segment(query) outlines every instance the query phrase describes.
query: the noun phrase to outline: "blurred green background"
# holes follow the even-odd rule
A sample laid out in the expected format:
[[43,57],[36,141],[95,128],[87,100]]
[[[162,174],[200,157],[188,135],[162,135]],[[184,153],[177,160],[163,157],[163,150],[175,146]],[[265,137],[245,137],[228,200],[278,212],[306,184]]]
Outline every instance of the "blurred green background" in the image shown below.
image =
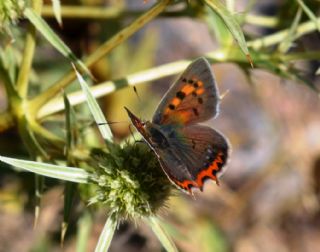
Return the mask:
[[[253,69],[219,17],[202,2],[191,1],[176,1],[155,19],[148,23],[90,67],[97,84],[110,80],[117,80],[156,66],[207,55],[211,60],[220,93],[228,92],[222,100],[219,117],[205,123],[227,136],[232,146],[232,152],[228,167],[219,187],[211,181],[207,182],[203,192],[196,192],[194,198],[182,193],[176,193],[159,213],[164,221],[166,229],[173,238],[179,250],[213,252],[234,251],[238,252],[273,251],[318,251],[320,247],[320,125],[319,77],[320,39],[317,29],[320,25],[320,1],[290,1],[282,0],[254,1],[250,0],[226,1],[226,5],[240,23],[248,44],[254,67]],[[33,228],[36,199],[34,195],[35,186],[33,174],[13,171],[0,165],[0,251],[75,251],[79,244],[79,229],[88,240],[83,251],[93,251],[105,220],[104,209],[90,209],[83,215],[85,203],[76,196],[63,248],[60,247],[60,227],[63,217],[63,185],[55,179],[45,179],[45,183],[37,227]],[[98,47],[154,5],[157,1],[129,0],[69,0],[60,2],[63,26],[59,26],[54,16],[51,1],[44,1],[42,16],[79,59],[92,54]],[[144,119],[150,119],[158,102],[176,77],[167,73],[163,79],[160,75],[153,80],[136,86],[137,94],[132,87],[125,87],[102,97],[99,101],[108,120],[116,137],[120,141],[130,135],[128,118],[123,106],[129,107]],[[69,61],[59,53],[38,33],[28,92],[28,97],[34,97],[64,76],[70,67]],[[149,228],[144,223],[127,221],[119,225],[109,251],[162,251],[161,245]],[[1,39],[2,63],[11,61],[5,53],[7,47],[14,48],[14,57],[19,63],[24,46],[28,22],[22,18],[2,26]],[[30,159],[16,126],[12,123],[0,130],[0,155]],[[96,129],[91,128],[86,105],[75,106],[83,128],[82,137],[93,145],[97,145]],[[64,115],[58,113],[42,119],[41,123],[49,130],[58,134],[63,130]],[[8,95],[1,84],[0,93],[0,106],[3,112],[8,108]],[[61,155],[62,150],[42,138],[41,142],[45,148],[52,149]],[[222,47],[227,56],[220,59],[207,53],[220,51]],[[80,89],[76,83],[67,87],[68,94]],[[262,41],[262,45],[255,47],[254,41]],[[305,28],[305,22],[314,28]],[[272,37],[276,33],[280,38]]]

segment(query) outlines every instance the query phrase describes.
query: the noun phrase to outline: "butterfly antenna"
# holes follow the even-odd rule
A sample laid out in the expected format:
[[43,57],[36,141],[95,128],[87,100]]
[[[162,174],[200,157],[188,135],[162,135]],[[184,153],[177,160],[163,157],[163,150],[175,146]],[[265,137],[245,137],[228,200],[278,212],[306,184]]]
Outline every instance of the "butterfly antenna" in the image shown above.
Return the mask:
[[228,88],[222,95],[221,94],[219,98],[220,100],[224,99],[224,97],[228,94],[230,90]]
[[106,125],[106,124],[110,125],[120,123],[128,123],[125,121],[114,121],[116,122],[111,122],[97,123],[98,126]]

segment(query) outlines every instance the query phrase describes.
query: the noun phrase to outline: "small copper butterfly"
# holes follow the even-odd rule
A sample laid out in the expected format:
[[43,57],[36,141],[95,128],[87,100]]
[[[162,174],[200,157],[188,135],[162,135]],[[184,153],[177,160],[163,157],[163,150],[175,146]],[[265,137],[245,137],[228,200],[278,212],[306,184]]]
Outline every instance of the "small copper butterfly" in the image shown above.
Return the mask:
[[162,99],[151,121],[142,121],[126,108],[128,114],[133,124],[157,156],[162,168],[173,184],[187,192],[192,194],[192,188],[199,188],[202,192],[205,179],[214,179],[218,185],[218,178],[222,173],[223,167],[226,163],[228,156],[229,144],[225,137],[217,131],[207,126],[197,124],[214,117],[218,114],[218,110],[220,98],[211,67],[206,58],[199,58],[191,63],[188,67],[166,93]]

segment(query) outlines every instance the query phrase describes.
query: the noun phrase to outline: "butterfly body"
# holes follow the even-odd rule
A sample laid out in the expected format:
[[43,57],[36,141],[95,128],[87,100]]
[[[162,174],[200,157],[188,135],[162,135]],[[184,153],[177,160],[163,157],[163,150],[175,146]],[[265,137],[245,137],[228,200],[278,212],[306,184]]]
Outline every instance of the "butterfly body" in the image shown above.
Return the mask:
[[206,179],[214,179],[218,184],[218,178],[227,160],[229,147],[228,142],[222,134],[211,128],[197,123],[207,120],[216,116],[218,112],[219,99],[219,95],[209,63],[203,57],[191,63],[175,84],[169,89],[160,103],[153,117],[152,121],[142,121],[126,108],[129,116],[133,124],[156,154],[164,171],[172,182],[180,188],[190,193],[193,188],[203,189],[203,184]]

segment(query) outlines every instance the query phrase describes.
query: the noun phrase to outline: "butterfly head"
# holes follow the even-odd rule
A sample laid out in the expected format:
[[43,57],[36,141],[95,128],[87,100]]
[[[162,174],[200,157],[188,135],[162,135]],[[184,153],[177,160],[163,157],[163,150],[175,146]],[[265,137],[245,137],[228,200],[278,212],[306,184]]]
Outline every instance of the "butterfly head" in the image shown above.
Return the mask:
[[146,127],[148,124],[148,122],[147,121],[143,121],[136,116],[126,107],[124,107],[128,114],[130,119],[132,122],[135,128],[145,137],[147,134]]
[[142,135],[147,142],[153,147],[164,148],[168,147],[168,143],[165,136],[164,135],[161,131],[158,126],[149,121],[143,121],[141,120],[132,113],[129,109],[125,107],[126,110],[132,122],[135,127]]

